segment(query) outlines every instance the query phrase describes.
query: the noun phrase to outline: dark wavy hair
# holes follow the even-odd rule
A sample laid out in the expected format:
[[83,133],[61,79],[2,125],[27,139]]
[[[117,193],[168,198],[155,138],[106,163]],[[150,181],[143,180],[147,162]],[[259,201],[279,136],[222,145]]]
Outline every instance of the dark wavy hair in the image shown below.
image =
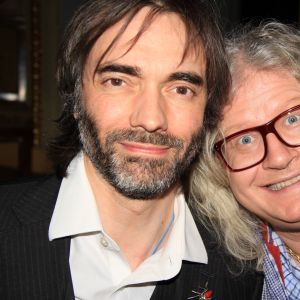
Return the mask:
[[174,13],[178,15],[185,25],[187,36],[183,58],[191,47],[203,47],[206,63],[207,101],[204,119],[203,130],[212,130],[217,124],[222,108],[226,101],[230,84],[230,77],[223,42],[222,34],[219,26],[217,13],[212,0],[88,0],[75,13],[66,29],[58,55],[57,70],[58,89],[63,102],[63,112],[57,121],[60,133],[49,145],[49,155],[56,165],[59,176],[66,176],[66,170],[69,163],[82,148],[77,122],[73,115],[81,100],[82,76],[87,57],[98,38],[108,29],[122,19],[126,21],[102,56],[101,60],[120,37],[136,14],[144,7],[150,7],[148,15],[145,19],[133,43],[133,45],[149,26],[157,14]]

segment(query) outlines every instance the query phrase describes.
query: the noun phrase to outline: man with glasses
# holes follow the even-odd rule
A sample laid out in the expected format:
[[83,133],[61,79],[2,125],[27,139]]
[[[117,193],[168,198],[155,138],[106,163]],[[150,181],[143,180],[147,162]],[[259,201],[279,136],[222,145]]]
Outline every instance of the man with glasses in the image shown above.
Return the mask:
[[286,110],[265,124],[236,132],[215,143],[215,149],[222,158],[229,169],[234,172],[242,171],[253,167],[261,163],[266,157],[268,153],[268,148],[267,135],[272,133],[285,145],[292,148],[300,146],[300,104]]
[[[218,232],[223,243],[230,253],[240,260],[242,267],[253,258],[257,259],[256,269],[264,271],[265,278],[262,299],[300,299],[300,59],[300,31],[294,27],[275,22],[267,22],[255,27],[247,26],[234,34],[227,44],[232,76],[231,102],[224,109],[218,132],[207,134],[206,146],[203,151],[198,170],[198,185],[194,185],[194,193],[199,196],[198,210],[209,217],[209,224]],[[204,191],[203,186],[208,186]],[[193,181],[197,184],[197,178]]]

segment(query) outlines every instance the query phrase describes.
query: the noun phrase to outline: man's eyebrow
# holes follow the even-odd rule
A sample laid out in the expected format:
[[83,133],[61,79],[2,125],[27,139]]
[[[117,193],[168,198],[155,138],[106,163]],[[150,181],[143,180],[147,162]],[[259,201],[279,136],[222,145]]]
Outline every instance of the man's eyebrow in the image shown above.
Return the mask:
[[195,85],[199,86],[203,85],[204,80],[199,74],[192,72],[176,72],[174,73],[173,73],[169,76],[167,81],[175,81],[177,80],[186,81]]
[[133,76],[140,77],[141,77],[141,73],[139,69],[139,68],[131,66],[118,64],[109,64],[105,65],[99,65],[97,68],[95,73],[100,74],[107,72],[112,72],[121,73]]

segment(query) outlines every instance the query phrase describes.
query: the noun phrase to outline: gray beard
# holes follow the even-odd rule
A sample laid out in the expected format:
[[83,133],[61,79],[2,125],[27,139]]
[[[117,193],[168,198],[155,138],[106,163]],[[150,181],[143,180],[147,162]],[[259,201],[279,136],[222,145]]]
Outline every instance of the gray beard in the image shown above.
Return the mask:
[[[156,198],[162,195],[175,185],[191,164],[199,150],[201,138],[201,129],[194,134],[186,151],[182,153],[184,144],[182,140],[168,134],[154,133],[149,133],[145,131],[127,130],[119,130],[108,132],[104,142],[100,141],[98,134],[99,130],[96,125],[94,120],[87,114],[85,110],[81,109],[78,120],[78,126],[83,150],[89,158],[96,169],[104,178],[108,182],[121,194],[131,199],[143,200]],[[168,146],[173,153],[171,158],[167,159],[160,159],[142,158],[138,156],[121,156],[114,147],[115,142],[126,141],[124,140],[142,143],[148,143],[156,145]]]

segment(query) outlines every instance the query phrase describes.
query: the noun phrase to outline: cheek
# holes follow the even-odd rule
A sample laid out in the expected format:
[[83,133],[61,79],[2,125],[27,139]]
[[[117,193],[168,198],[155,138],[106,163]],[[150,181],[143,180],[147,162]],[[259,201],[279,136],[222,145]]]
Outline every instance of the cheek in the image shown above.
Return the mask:
[[203,124],[203,121],[204,107],[197,107],[192,109],[186,110],[182,109],[182,110],[174,112],[168,117],[169,128],[169,132],[177,136],[180,136],[186,139],[190,139],[190,137],[194,134],[199,131]]
[[229,183],[233,193],[239,203],[248,209],[249,209],[253,211],[252,203],[253,205],[255,201],[254,202],[253,195],[255,199],[255,195],[254,187],[253,183],[254,179],[254,175],[248,172],[244,171],[240,172],[229,172]]
[[100,123],[103,130],[112,130],[116,128],[122,128],[128,126],[128,118],[129,110],[128,105],[123,105],[116,101],[112,101],[103,97],[97,97],[99,98],[89,99],[94,101],[88,101],[88,106],[87,108],[88,112],[99,125]]

